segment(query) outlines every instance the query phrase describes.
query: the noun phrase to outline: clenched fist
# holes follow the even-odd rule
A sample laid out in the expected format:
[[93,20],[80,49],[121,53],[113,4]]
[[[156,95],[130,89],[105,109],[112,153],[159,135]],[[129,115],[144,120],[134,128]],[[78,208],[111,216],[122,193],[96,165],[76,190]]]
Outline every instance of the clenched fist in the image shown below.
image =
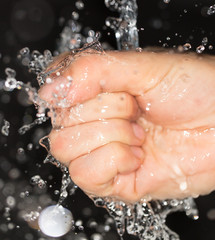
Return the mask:
[[[68,167],[73,181],[87,193],[91,193],[100,196],[113,196],[128,202],[134,202],[143,198],[150,199],[181,198],[206,194],[215,189],[215,58],[210,56],[198,56],[194,54],[180,54],[169,52],[134,52],[108,52],[104,54],[84,53],[74,58],[71,64],[61,72],[60,77],[58,72],[51,75],[49,80],[40,90],[40,97],[49,103],[50,108],[54,108],[54,113],[51,113],[53,124],[53,129],[50,134],[51,152],[53,156]],[[56,65],[70,53],[67,53],[57,58],[51,67]]]

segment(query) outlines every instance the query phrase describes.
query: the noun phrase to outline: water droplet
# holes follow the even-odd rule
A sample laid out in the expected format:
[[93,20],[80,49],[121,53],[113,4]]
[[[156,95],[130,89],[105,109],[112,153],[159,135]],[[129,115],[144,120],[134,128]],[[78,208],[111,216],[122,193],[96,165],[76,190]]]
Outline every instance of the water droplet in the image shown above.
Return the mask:
[[207,216],[209,220],[215,220],[215,208],[210,209],[207,213]]
[[73,11],[71,15],[72,19],[77,20],[79,19],[79,14],[77,12]]
[[84,4],[82,0],[79,0],[75,2],[75,5],[78,10],[82,10],[84,8]]
[[202,45],[205,46],[208,44],[208,38],[206,37],[205,36],[202,40]]
[[213,50],[213,45],[209,45],[208,48],[209,50]]
[[23,48],[19,51],[19,52],[21,56],[25,56],[29,54],[30,52],[29,48],[27,47]]
[[29,213],[24,213],[22,217],[23,217],[23,219],[27,222],[31,222],[37,220],[39,216],[39,211],[32,211]]
[[4,123],[1,129],[1,133],[5,136],[9,136],[9,132],[10,124],[7,120],[4,119],[3,123],[4,121]]
[[148,111],[150,111],[151,107],[151,103],[147,103],[146,106],[145,110]]
[[15,70],[14,70],[10,68],[6,68],[5,71],[6,74],[8,78],[15,78],[16,74]]
[[185,43],[183,46],[183,50],[186,51],[190,50],[192,47],[190,43]]
[[55,190],[54,193],[55,195],[59,195],[60,191],[59,190]]
[[36,175],[32,177],[30,182],[31,182],[32,185],[37,185],[40,189],[44,189],[46,186],[46,182],[38,175]]
[[202,45],[201,45],[196,48],[196,52],[199,54],[203,53],[203,52],[205,49],[206,48]]
[[17,151],[18,154],[24,154],[25,152],[23,148],[18,148]]
[[33,145],[34,144],[30,143],[27,145],[27,148],[30,152],[33,148]]
[[79,220],[76,221],[75,224],[77,227],[80,226],[81,226],[83,225],[83,221],[79,219]]
[[103,240],[103,236],[102,235],[98,233],[95,233],[91,235],[90,240]]
[[180,189],[181,191],[185,191],[187,188],[187,182],[183,182],[181,183],[180,184]]
[[210,6],[207,11],[208,16],[209,15],[213,15],[215,12],[215,4],[211,6]]
[[16,201],[14,197],[12,196],[8,196],[6,200],[7,205],[11,208],[12,208],[16,205]]

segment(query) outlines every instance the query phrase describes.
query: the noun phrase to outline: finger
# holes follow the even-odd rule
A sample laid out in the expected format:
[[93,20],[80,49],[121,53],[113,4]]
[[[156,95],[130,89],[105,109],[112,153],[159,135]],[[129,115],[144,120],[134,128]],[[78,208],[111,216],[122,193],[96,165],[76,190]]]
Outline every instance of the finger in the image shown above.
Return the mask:
[[[139,53],[131,51],[129,52],[108,52],[105,54],[86,54],[74,59],[70,65],[61,72],[57,72],[60,77],[57,76],[53,77],[52,82],[43,86],[40,91],[40,97],[55,106],[65,107],[72,106],[80,102],[93,98],[98,94],[102,92],[127,92],[135,96],[143,94],[158,84],[163,78],[170,77],[178,77],[176,73],[178,68],[183,68],[183,73],[188,72],[191,78],[199,77],[201,68],[201,74],[206,74],[204,70],[204,61],[196,61],[197,57],[194,55],[187,55],[167,53],[143,52]],[[73,79],[69,82],[67,79]]]
[[137,103],[134,98],[130,95],[126,93],[120,93],[108,94],[104,93],[100,94],[95,98],[87,101],[82,104],[79,104],[71,108],[59,108],[55,110],[55,114],[51,114],[52,118],[52,123],[55,128],[60,126],[67,127],[75,125],[86,122],[90,122],[103,119],[108,119],[115,118],[129,120],[133,121],[137,119],[139,112]]
[[52,131],[49,137],[50,139],[50,144],[51,152],[53,156],[64,164],[68,165],[70,161],[82,155],[89,153],[97,148],[102,146],[111,142],[121,142],[130,145],[139,146],[143,143],[145,134],[143,129],[138,125],[134,123],[131,123],[125,120],[115,119],[104,121],[100,121],[82,124],[82,125],[65,128],[58,130],[52,130]]
[[[130,146],[124,144],[114,142],[116,143],[111,143],[99,148],[88,154],[80,157],[71,162],[69,166],[70,175],[75,183],[86,192],[100,196],[106,196],[114,194],[114,185],[118,183],[116,183],[116,179],[118,175],[123,175],[128,176],[139,168],[143,161],[144,155],[143,151],[140,147]],[[133,195],[132,191],[128,194]],[[133,180],[130,185],[134,184]]]

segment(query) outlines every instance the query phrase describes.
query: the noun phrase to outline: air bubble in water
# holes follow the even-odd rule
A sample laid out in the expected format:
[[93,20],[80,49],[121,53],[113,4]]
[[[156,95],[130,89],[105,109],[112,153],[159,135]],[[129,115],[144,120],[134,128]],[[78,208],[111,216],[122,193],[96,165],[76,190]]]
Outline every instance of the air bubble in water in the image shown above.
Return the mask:
[[71,212],[67,209],[63,207],[60,205],[53,205],[46,208],[41,212],[38,220],[38,224],[40,228],[41,231],[46,235],[52,237],[60,237],[64,235],[69,232],[73,224],[73,218]]

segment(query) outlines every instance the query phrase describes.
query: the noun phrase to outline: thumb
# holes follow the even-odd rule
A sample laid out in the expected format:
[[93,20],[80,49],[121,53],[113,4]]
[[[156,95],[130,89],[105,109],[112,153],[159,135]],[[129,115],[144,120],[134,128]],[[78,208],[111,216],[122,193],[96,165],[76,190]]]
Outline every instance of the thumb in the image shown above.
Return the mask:
[[[182,58],[194,58],[193,55],[174,54],[166,52],[137,52],[133,51],[125,52],[110,51],[103,54],[94,53],[82,54],[76,58],[72,59],[71,64],[60,72],[54,72],[46,82],[50,82],[41,87],[39,94],[42,99],[46,101],[54,107],[70,107],[76,104],[90,99],[103,92],[126,92],[134,96],[142,95],[158,84],[164,78],[171,72],[171,77],[173,77],[172,70],[182,62],[184,62]],[[67,57],[73,57],[69,52],[58,58],[51,67],[54,68],[60,62]]]

